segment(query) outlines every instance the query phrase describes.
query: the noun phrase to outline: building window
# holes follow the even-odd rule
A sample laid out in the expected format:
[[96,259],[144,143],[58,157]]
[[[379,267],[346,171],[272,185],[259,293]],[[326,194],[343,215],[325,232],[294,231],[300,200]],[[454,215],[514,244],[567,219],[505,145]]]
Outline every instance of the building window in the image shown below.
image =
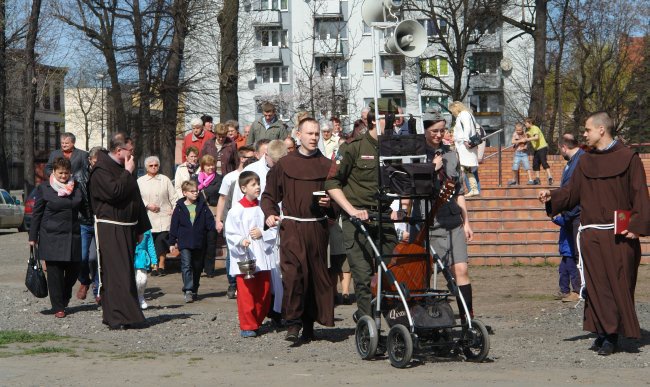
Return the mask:
[[481,93],[470,96],[470,105],[472,109],[475,113],[500,113],[501,111],[502,100],[501,95],[492,93]]
[[50,88],[49,84],[45,84],[43,91],[42,97],[43,105],[43,109],[48,110],[50,110],[51,106],[50,95],[49,88]]
[[363,35],[371,35],[372,33],[372,28],[365,23],[364,21],[363,24]]
[[260,3],[260,10],[278,10],[287,11],[288,9],[288,0],[261,0]]
[[55,149],[60,149],[60,143],[61,127],[60,123],[54,123],[55,130],[54,137],[55,145]]
[[267,66],[263,67],[258,67],[257,74],[258,82],[261,81],[261,83],[288,83],[288,66]]
[[54,88],[54,99],[53,103],[55,111],[60,112],[61,110],[61,89],[60,85],[56,84]]
[[499,63],[501,59],[501,54],[489,53],[475,53],[469,60],[469,67],[471,72],[477,74],[494,74],[498,73]]
[[317,19],[314,26],[316,39],[320,40],[339,39],[343,39],[347,38],[346,28],[344,22],[337,20]]
[[316,58],[316,65],[321,76],[336,76],[344,78],[348,76],[347,69],[347,62],[339,60],[334,60],[330,58]]
[[279,47],[287,47],[288,34],[288,30],[279,30],[262,30],[258,32],[258,39],[260,42],[262,47],[272,47],[270,46]]
[[383,76],[400,76],[403,66],[402,62],[402,58],[382,58],[381,61]]
[[372,59],[365,59],[367,60],[363,60],[363,73],[366,74],[373,74],[374,72],[374,63]]
[[417,21],[425,28],[427,32],[427,36],[434,39],[439,37],[438,28],[442,33],[442,37],[446,37],[448,33],[448,24],[445,18],[438,18],[438,27],[435,22],[431,19],[421,19]]
[[421,60],[420,64],[421,68],[421,72],[435,77],[444,76],[449,75],[449,66],[448,62],[446,58],[434,58],[430,59],[425,59]]
[[423,96],[421,99],[423,111],[432,110],[446,112],[448,111],[449,97],[447,96]]

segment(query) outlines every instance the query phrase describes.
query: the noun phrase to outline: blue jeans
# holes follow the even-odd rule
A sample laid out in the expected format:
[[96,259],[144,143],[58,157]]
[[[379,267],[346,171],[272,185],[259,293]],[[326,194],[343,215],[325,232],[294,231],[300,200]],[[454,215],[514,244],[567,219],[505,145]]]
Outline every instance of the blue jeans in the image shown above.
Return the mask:
[[525,152],[521,151],[516,151],[513,160],[513,165],[512,170],[514,171],[518,171],[520,166],[521,165],[525,171],[526,171],[530,170],[530,166],[528,156],[529,155]]
[[569,293],[572,287],[574,292],[578,293],[580,290],[581,281],[577,267],[577,257],[563,256],[559,268],[559,285],[561,293]]
[[92,226],[82,224],[80,227],[81,237],[81,247],[82,251],[81,262],[81,266],[79,272],[78,279],[81,284],[86,285],[95,284],[93,292],[96,297],[96,290],[98,283],[96,247],[94,237],[94,227]]
[[197,293],[198,291],[201,273],[203,268],[204,251],[201,249],[180,249],[181,267],[181,271],[183,282],[183,292],[191,291],[193,293]]

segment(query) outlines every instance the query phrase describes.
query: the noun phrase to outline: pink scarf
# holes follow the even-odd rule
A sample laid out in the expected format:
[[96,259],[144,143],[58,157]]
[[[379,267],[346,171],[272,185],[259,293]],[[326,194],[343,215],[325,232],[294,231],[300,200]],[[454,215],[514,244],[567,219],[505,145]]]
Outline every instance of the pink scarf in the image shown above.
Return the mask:
[[203,172],[199,172],[198,177],[199,184],[198,189],[201,190],[205,188],[210,185],[210,184],[214,179],[217,173],[207,174]]
[[74,181],[71,176],[68,182],[64,184],[59,182],[52,173],[49,181],[51,186],[57,193],[59,197],[63,197],[68,196],[73,192],[74,186]]

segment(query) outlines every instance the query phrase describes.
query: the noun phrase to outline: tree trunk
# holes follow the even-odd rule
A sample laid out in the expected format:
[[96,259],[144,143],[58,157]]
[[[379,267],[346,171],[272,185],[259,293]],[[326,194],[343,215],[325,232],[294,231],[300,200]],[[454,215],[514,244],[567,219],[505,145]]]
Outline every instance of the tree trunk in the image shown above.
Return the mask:
[[562,90],[561,67],[566,38],[566,25],[568,13],[569,0],[565,0],[563,6],[558,39],[558,52],[554,67],[555,72],[553,112],[549,125],[548,137],[552,140],[555,130],[556,122],[558,126],[558,140],[563,135],[562,114],[562,102],[561,98]]
[[188,31],[188,12],[190,0],[174,0],[171,10],[173,17],[174,30],[166,66],[166,71],[161,88],[161,95],[163,103],[163,116],[161,132],[161,173],[169,176],[173,176],[175,158],[176,136],[176,129],[178,117],[180,86],[180,75],[183,62],[183,58],[185,42]]
[[35,48],[38,31],[41,6],[41,0],[33,0],[26,39],[25,59],[26,65],[24,80],[24,107],[25,109],[23,127],[24,132],[23,136],[24,162],[24,192],[28,195],[35,183],[34,158],[34,127],[37,90],[37,75],[35,69],[36,65]]
[[221,57],[220,80],[219,95],[220,93],[220,118],[221,122],[232,119],[237,121],[239,108],[238,99],[238,31],[237,26],[239,7],[239,0],[225,0],[222,10],[219,13],[217,19],[219,24],[221,37]]
[[5,124],[6,96],[6,47],[5,36],[6,30],[5,26],[6,6],[5,0],[0,0],[0,186],[10,188],[10,184],[8,171],[7,154],[5,150],[7,143]]
[[[531,96],[528,114],[538,126],[544,127],[544,118],[545,106],[544,91],[546,72],[545,62],[546,56],[546,46],[547,4],[547,0],[535,0],[535,29],[533,34],[534,42],[533,81],[531,87]],[[552,142],[553,138],[547,137],[548,142]]]

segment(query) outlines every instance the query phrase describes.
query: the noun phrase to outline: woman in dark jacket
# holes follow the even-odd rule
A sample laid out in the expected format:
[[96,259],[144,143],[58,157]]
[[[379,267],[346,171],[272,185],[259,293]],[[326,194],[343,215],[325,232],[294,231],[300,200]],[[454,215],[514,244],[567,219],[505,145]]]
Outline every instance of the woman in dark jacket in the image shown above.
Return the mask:
[[215,133],[215,137],[214,141],[210,140],[205,143],[202,149],[201,155],[211,155],[216,160],[216,173],[220,176],[224,176],[238,167],[239,163],[239,157],[236,143],[227,137],[228,129],[224,124],[220,123],[216,125]]
[[32,224],[29,234],[29,245],[39,245],[39,257],[47,263],[47,273],[48,287],[51,304],[57,318],[65,318],[65,310],[71,298],[72,288],[76,281],[79,272],[81,256],[81,247],[80,224],[78,213],[82,202],[82,195],[77,183],[71,178],[71,165],[69,160],[61,157],[54,160],[53,165],[53,172],[50,176],[49,181],[43,182],[38,188],[33,213]]

